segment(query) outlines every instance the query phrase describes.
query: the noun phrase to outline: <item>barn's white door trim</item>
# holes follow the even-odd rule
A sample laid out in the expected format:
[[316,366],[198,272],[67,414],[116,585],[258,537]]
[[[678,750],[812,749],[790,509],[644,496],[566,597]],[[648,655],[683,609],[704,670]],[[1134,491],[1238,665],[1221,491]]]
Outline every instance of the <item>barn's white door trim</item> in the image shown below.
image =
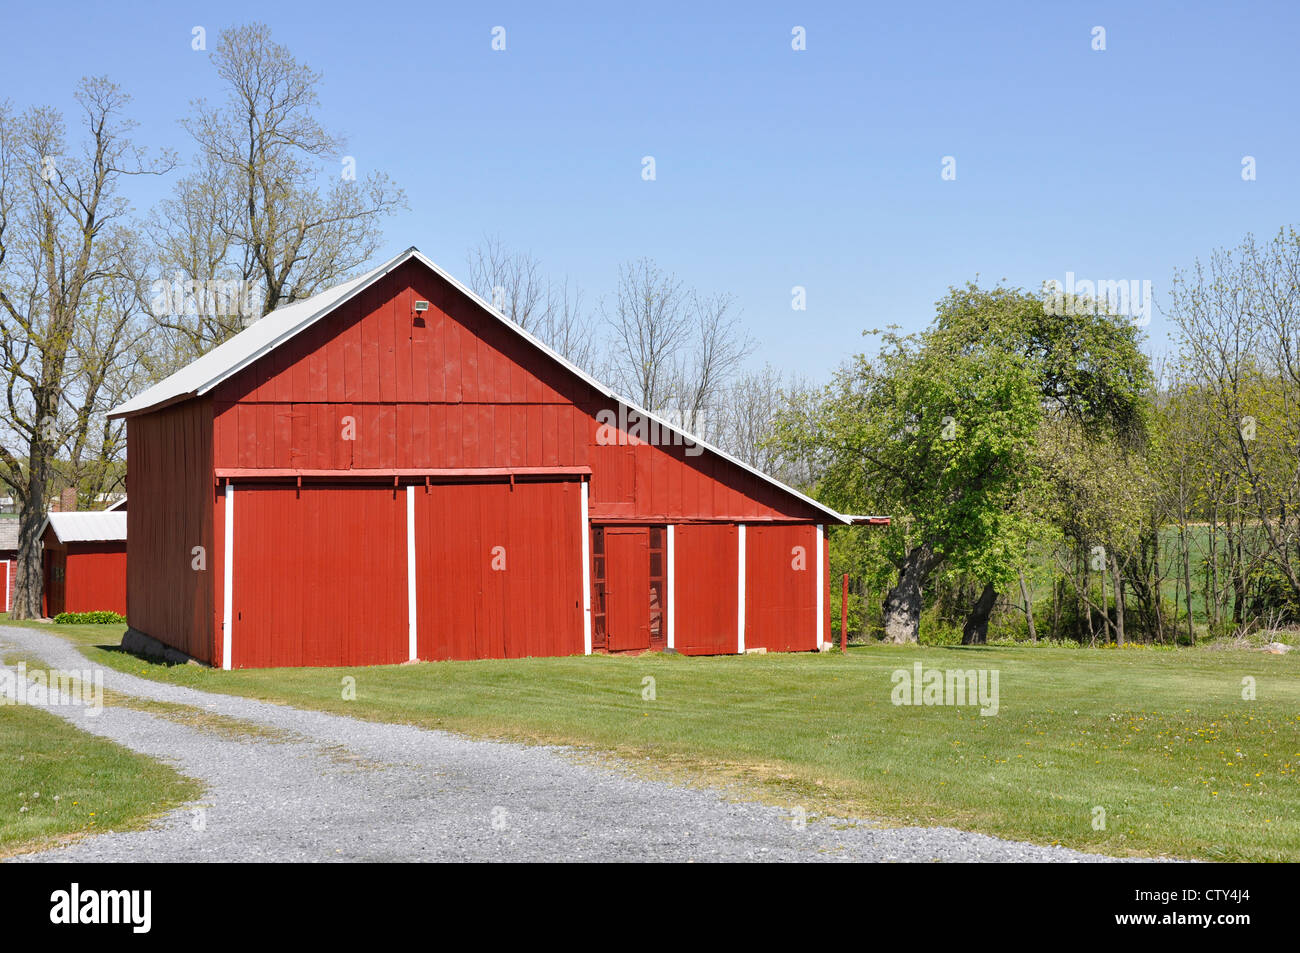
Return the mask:
[[587,656],[592,653],[591,577],[589,502],[588,498],[589,486],[587,479],[581,481],[580,500],[580,511],[581,523],[580,527],[582,567],[582,594],[584,641],[584,652]]
[[667,565],[666,569],[667,635],[667,647],[675,650],[675,630],[676,626],[675,603],[675,525],[669,524],[666,530],[666,557]]
[[416,662],[418,655],[417,622],[417,610],[415,545],[415,487],[411,485],[406,488],[406,545],[408,596],[408,659]]
[[745,630],[746,568],[746,527],[743,523],[738,525],[738,582],[737,605],[737,622],[738,654],[744,654],[746,649],[745,642]]
[[821,650],[824,630],[823,623],[825,608],[826,588],[825,569],[823,560],[825,525],[817,525],[815,529],[816,533],[816,609],[814,650]]
[[234,527],[234,492],[232,483],[228,481],[224,488],[224,548],[223,561],[224,565],[223,594],[223,637],[222,666],[224,670],[231,670],[232,664],[233,563]]
[[4,610],[6,612],[10,611],[10,586],[9,582],[10,572],[10,560],[0,560],[0,562],[3,566],[4,583],[5,587]]

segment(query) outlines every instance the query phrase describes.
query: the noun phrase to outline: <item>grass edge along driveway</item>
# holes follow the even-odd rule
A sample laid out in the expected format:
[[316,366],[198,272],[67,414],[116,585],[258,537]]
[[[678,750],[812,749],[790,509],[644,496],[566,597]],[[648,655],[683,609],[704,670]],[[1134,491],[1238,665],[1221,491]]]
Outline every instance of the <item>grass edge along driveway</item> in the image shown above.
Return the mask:
[[107,830],[137,830],[148,826],[153,820],[201,795],[201,785],[165,764],[80,729],[53,713],[28,705],[0,705],[0,859],[64,843],[79,836]]
[[[429,663],[400,666],[222,671],[193,666],[159,666],[104,647],[121,639],[118,627],[43,626],[81,644],[89,657],[120,670],[169,683],[359,717],[461,732],[472,736],[565,745],[618,756],[639,773],[729,787],[737,794],[829,815],[875,819],[900,824],[943,825],[1014,839],[1119,855],[1282,861],[1300,858],[1300,658],[1237,650],[863,647],[837,653],[698,658],[660,655]],[[998,672],[998,714],[984,717],[974,705],[895,705],[895,671],[911,671],[917,661],[926,669]]]

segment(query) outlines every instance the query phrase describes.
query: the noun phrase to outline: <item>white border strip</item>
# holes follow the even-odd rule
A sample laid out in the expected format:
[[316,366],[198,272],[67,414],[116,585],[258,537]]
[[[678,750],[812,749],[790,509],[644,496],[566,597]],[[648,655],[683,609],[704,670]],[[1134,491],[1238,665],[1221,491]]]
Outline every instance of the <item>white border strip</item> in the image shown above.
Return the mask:
[[738,597],[737,616],[738,654],[744,654],[746,649],[745,642],[745,626],[746,622],[745,613],[746,583],[746,526],[742,522],[738,527]]
[[415,548],[415,486],[407,486],[406,498],[407,536],[406,540],[408,597],[408,659],[415,662],[418,657],[416,574]]
[[588,504],[588,480],[582,479],[580,496],[582,575],[582,593],[584,644],[584,654],[592,655],[591,577],[590,534]]
[[233,484],[227,481],[224,490],[224,532],[225,540],[223,560],[224,567],[223,594],[223,639],[222,666],[224,670],[232,670],[233,574],[234,506]]
[[10,611],[10,586],[9,582],[10,568],[10,560],[0,561],[4,567],[3,571],[4,575],[5,589],[4,612]]
[[675,603],[675,525],[669,524],[666,529],[666,563],[667,641],[667,647],[675,650],[675,630],[676,626]]
[[824,561],[824,543],[825,525],[814,526],[816,538],[816,612],[814,650],[821,650],[825,629],[823,623],[825,610],[826,590],[826,585]]

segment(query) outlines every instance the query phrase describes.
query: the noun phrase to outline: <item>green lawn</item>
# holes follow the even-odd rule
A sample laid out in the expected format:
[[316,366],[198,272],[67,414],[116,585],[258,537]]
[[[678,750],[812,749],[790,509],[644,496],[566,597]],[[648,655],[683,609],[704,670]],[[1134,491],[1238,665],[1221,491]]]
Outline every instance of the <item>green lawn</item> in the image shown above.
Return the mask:
[[[1117,854],[1155,854],[1229,860],[1300,860],[1300,657],[1227,650],[1087,650],[1046,647],[914,648],[862,647],[840,654],[694,658],[660,655],[440,663],[349,669],[289,669],[224,672],[193,666],[158,666],[100,647],[121,637],[118,627],[61,627],[97,661],[166,682],[375,719],[448,729],[478,736],[565,743],[626,756],[639,770],[692,780],[733,783],[738,793],[817,811],[908,823],[945,824],[1007,837]],[[918,661],[939,669],[997,669],[1001,711],[987,718],[971,707],[910,707],[891,704],[892,672]],[[1242,700],[1242,679],[1256,679],[1256,701]],[[355,678],[356,700],[343,699],[344,678]],[[654,679],[655,701],[642,699],[647,677]],[[1105,830],[1093,829],[1098,807],[1106,810]]]
[[[139,829],[156,817],[200,795],[201,785],[159,762],[81,730],[53,714],[33,707],[0,704],[0,857],[45,847],[81,834],[107,830]],[[0,613],[0,623],[27,626],[57,633],[82,645],[119,644],[125,626],[55,626],[36,623],[11,623]],[[12,651],[1,654],[12,663],[26,661],[30,669],[39,662],[22,653]]]
[[27,706],[0,705],[0,857],[51,845],[70,836],[98,831],[133,829],[145,826],[151,819],[200,795],[200,786],[168,766],[84,732],[51,713]]

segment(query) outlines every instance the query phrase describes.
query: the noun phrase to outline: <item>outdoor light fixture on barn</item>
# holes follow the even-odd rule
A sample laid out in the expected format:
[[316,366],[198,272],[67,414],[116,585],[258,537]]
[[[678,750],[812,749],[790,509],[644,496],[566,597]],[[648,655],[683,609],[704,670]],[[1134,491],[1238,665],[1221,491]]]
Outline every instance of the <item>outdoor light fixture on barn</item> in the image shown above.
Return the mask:
[[113,411],[128,427],[128,482],[132,498],[151,501],[129,509],[128,607],[131,627],[195,658],[227,667],[381,664],[420,660],[543,656],[662,648],[695,654],[818,649],[830,638],[825,526],[847,518],[637,408],[533,338],[413,248],[359,278],[273,312],[185,368]]

